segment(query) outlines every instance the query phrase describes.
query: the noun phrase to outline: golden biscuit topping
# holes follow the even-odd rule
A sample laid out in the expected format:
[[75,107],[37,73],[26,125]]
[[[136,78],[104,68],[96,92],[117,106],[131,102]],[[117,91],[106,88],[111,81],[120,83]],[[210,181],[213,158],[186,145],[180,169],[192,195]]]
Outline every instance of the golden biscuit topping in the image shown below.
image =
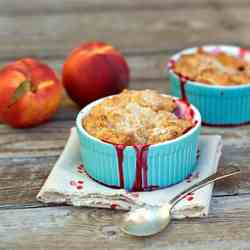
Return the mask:
[[203,49],[198,49],[196,53],[182,55],[176,62],[174,66],[174,70],[176,73],[189,78],[191,80],[212,85],[237,85],[250,83],[250,63],[243,59],[239,57],[235,57],[226,53],[222,52],[209,53],[204,51]]
[[139,144],[153,144],[162,142],[176,138],[180,136],[193,126],[193,123],[191,119],[178,118],[174,112],[177,105],[175,101],[169,96],[165,96],[160,94],[155,91],[151,90],[135,91],[137,90],[124,90],[121,94],[106,99],[92,108],[89,114],[83,119],[82,124],[88,133],[104,141],[116,144],[124,144],[128,145]]

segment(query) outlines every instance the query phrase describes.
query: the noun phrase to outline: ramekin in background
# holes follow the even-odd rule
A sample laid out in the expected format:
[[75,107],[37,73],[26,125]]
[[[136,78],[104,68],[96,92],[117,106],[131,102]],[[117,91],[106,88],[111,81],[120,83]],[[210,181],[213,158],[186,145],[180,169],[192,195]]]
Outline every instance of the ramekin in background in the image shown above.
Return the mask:
[[[201,119],[199,112],[195,107],[191,106],[194,112],[194,119],[196,122],[195,126],[186,133],[176,139],[162,143],[150,145],[148,149],[147,162],[148,167],[147,174],[147,186],[161,188],[169,186],[180,182],[193,172],[196,166],[197,158],[197,154],[198,138],[200,133]],[[104,98],[96,101],[88,105],[79,112],[76,121],[77,130],[79,135],[81,158],[87,172],[90,177],[99,182],[108,186],[120,188],[124,188],[129,191],[133,191],[132,189],[134,185],[136,177],[136,154],[135,149],[131,146],[127,146],[124,152],[123,167],[124,186],[122,187],[120,182],[117,153],[114,145],[102,141],[90,135],[82,126],[82,119],[90,112],[91,108],[101,102]],[[142,188],[145,188],[145,183],[143,183],[143,172],[142,174]]]
[[[222,126],[241,125],[250,122],[250,83],[242,85],[228,86],[210,85],[194,81],[188,80],[184,87],[185,87],[185,91],[188,101],[197,107],[201,114],[203,124],[208,125]],[[180,79],[171,66],[172,62],[176,62],[180,57],[181,55],[193,53],[197,51],[198,47],[186,49],[172,56],[167,66],[168,76],[170,83],[171,94],[178,97],[181,97],[181,88]],[[240,57],[246,60],[250,60],[250,51],[234,46],[215,45],[213,46],[201,46],[201,48],[208,52],[222,51],[231,55]]]

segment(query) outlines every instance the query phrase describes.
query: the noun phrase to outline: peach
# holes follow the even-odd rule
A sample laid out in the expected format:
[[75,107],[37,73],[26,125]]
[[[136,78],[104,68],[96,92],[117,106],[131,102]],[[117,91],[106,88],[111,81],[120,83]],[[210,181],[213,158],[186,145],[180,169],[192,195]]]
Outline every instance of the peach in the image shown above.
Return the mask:
[[54,71],[46,65],[37,60],[29,58],[25,58],[9,64],[0,70],[0,121],[10,125],[13,127],[22,128],[34,126],[46,121],[51,118],[58,108],[60,102],[62,91],[62,86]]
[[65,61],[63,68],[63,84],[69,96],[77,103],[81,106],[84,106],[90,102],[102,97],[115,94],[121,92],[123,89],[128,87],[129,77],[129,69],[126,61],[120,52],[108,44],[101,42],[91,42],[89,43],[83,44],[79,47],[73,50]]

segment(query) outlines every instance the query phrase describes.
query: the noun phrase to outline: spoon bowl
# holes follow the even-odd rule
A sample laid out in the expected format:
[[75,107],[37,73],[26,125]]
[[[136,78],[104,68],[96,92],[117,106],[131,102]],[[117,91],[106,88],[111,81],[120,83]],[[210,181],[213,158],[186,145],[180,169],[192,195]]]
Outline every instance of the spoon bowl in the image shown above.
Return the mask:
[[155,234],[161,231],[170,223],[171,219],[170,211],[170,207],[167,203],[167,205],[161,206],[145,206],[134,210],[129,213],[124,215],[123,218],[121,228],[125,233],[130,234],[137,236],[149,236],[153,234]]

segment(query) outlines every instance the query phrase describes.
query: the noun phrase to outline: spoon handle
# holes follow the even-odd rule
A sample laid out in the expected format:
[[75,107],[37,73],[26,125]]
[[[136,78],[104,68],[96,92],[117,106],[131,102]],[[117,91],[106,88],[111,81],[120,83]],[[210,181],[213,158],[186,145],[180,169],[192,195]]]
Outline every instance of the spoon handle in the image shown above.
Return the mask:
[[237,168],[235,167],[228,167],[222,172],[217,172],[211,175],[197,183],[189,187],[185,190],[178,194],[169,201],[171,208],[171,209],[181,200],[188,194],[197,190],[209,184],[218,180],[223,179],[230,176],[241,173],[239,172],[241,171]]

